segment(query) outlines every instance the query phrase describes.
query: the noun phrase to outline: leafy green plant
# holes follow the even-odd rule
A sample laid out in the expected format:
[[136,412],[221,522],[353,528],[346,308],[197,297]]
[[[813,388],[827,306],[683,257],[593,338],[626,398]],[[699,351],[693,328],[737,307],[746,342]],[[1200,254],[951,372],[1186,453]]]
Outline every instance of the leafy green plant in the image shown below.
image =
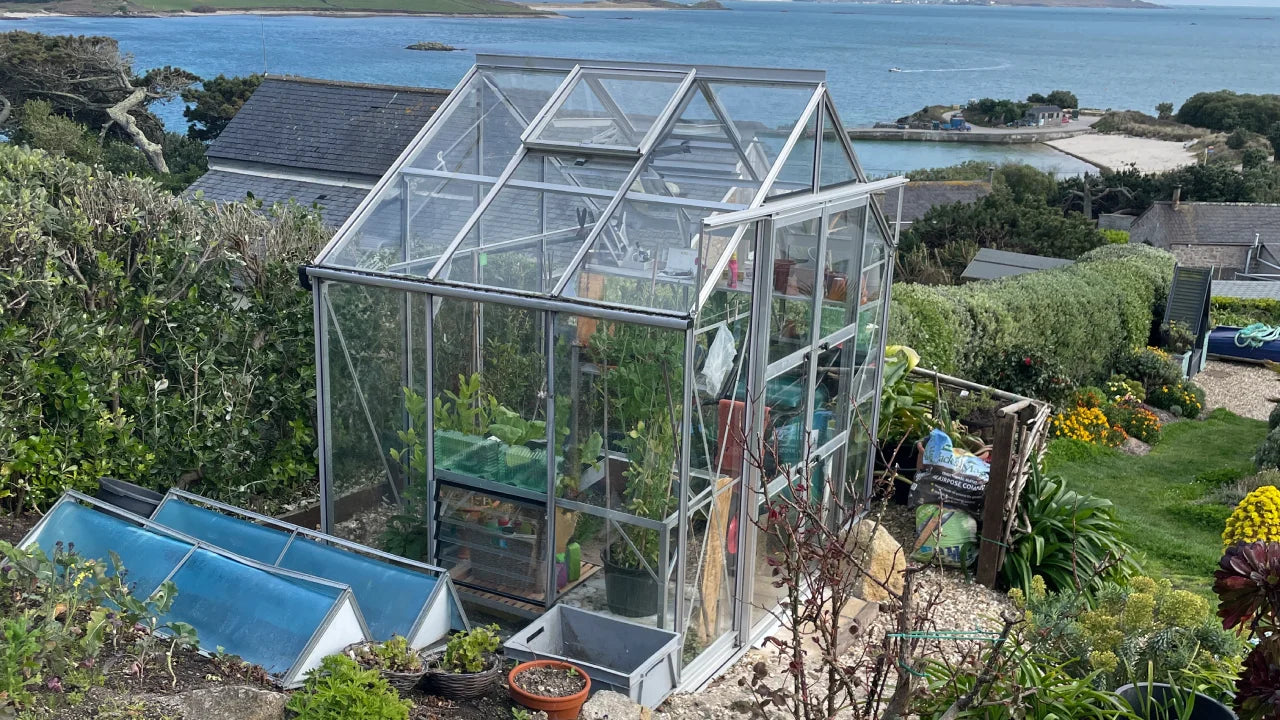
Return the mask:
[[1108,580],[1122,580],[1137,570],[1132,549],[1120,539],[1115,509],[1109,500],[1082,495],[1068,489],[1062,479],[1046,474],[1038,464],[1033,465],[1019,504],[1019,514],[1025,518],[1028,532],[1015,536],[1002,569],[1002,576],[1011,588],[1029,592],[1038,575],[1051,591],[1079,590],[1087,595],[1094,593]]
[[1060,401],[1070,391],[1071,383],[1062,367],[1050,353],[1043,353],[1026,346],[1016,344],[991,354],[979,368],[977,377],[979,381],[1005,391],[1052,402]]
[[1260,470],[1280,468],[1280,430],[1272,429],[1258,447],[1254,457],[1255,466]]
[[1212,297],[1210,307],[1210,321],[1213,326],[1223,325],[1238,327],[1245,327],[1254,323],[1261,323],[1269,325],[1280,325],[1280,300],[1268,298],[1248,299],[1221,297]]
[[[676,444],[669,423],[659,423],[653,428],[641,422],[627,434],[622,443],[630,463],[624,473],[627,483],[625,492],[628,513],[653,520],[663,520],[675,509],[676,499],[672,490]],[[616,540],[609,549],[610,562],[621,567],[636,569],[647,567],[655,572],[659,566],[661,547],[661,537],[659,531],[649,528],[627,526],[623,530],[638,552],[633,552],[623,539]]]
[[457,633],[451,637],[446,646],[441,665],[444,670],[454,673],[475,673],[484,671],[492,663],[492,654],[500,647],[499,628],[496,624],[487,626],[477,626],[467,631]]
[[1179,321],[1172,321],[1162,325],[1161,329],[1165,340],[1165,346],[1171,353],[1180,354],[1190,351],[1194,347],[1195,337],[1187,325]]
[[1243,668],[1235,685],[1235,709],[1243,720],[1268,720],[1280,714],[1280,697],[1275,693],[1280,684],[1280,584],[1275,581],[1280,575],[1280,543],[1272,542],[1237,543],[1227,548],[1214,575],[1214,591],[1219,599],[1218,613],[1225,629],[1240,631],[1251,640],[1256,640],[1245,659]]
[[1156,388],[1175,385],[1182,380],[1180,368],[1174,364],[1167,353],[1161,349],[1147,346],[1141,346],[1132,349],[1125,353],[1117,365],[1119,373],[1139,381],[1149,393]]
[[401,698],[375,670],[362,670],[354,660],[340,654],[325,657],[318,668],[309,673],[302,689],[291,696],[286,708],[297,715],[298,720],[347,720],[351,718],[366,720],[407,720],[413,704]]
[[881,441],[892,440],[913,443],[925,437],[933,427],[933,406],[937,399],[936,387],[931,383],[912,380],[908,374],[919,365],[919,355],[910,347],[897,345],[887,347],[885,351],[885,364],[881,394],[881,411],[878,436]]
[[1180,379],[1172,383],[1149,387],[1146,400],[1147,404],[1167,411],[1176,416],[1194,419],[1199,416],[1203,408],[1205,400],[1204,391],[1197,385],[1189,380]]
[[421,655],[411,648],[406,638],[394,634],[390,639],[381,643],[364,644],[352,650],[354,660],[363,668],[370,669],[385,670],[398,673],[417,673],[422,671],[424,666]]
[[513,707],[511,711],[512,715],[512,720],[531,720],[531,715],[528,709],[517,707]]
[[0,628],[4,641],[0,649],[0,701],[7,701],[19,707],[29,704],[34,698],[28,688],[41,682],[43,678],[40,673],[42,665],[39,654],[43,641],[38,631],[34,631],[28,627],[27,617],[4,618]]

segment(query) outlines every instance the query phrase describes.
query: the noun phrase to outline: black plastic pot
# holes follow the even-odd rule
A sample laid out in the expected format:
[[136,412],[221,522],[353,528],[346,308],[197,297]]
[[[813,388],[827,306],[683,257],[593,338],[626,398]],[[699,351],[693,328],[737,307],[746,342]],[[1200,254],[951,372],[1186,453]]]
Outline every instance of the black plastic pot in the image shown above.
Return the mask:
[[107,477],[99,478],[99,487],[94,496],[98,499],[127,511],[149,519],[158,507],[164,496],[156,492],[129,482]]
[[645,568],[626,568],[612,563],[607,554],[602,558],[605,576],[606,604],[609,611],[625,617],[641,617],[656,615],[661,604],[662,594],[662,587]]
[[[1187,691],[1174,689],[1166,683],[1138,684],[1127,684],[1116,690],[1116,694],[1128,703],[1138,716],[1145,718],[1162,718],[1173,713],[1163,713],[1163,708],[1168,704],[1182,701]],[[1191,715],[1185,720],[1238,720],[1238,716],[1229,708],[1217,700],[1200,693],[1196,693]],[[1155,707],[1147,708],[1148,700]]]

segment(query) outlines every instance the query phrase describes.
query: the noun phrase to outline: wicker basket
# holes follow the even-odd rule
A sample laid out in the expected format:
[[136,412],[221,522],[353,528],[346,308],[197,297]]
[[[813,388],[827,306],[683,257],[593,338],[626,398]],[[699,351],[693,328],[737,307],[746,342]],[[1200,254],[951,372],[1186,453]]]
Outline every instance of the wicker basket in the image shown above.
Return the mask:
[[344,650],[344,654],[353,659],[357,664],[366,669],[374,669],[378,671],[381,677],[387,681],[389,685],[401,694],[406,694],[417,688],[426,675],[429,662],[428,658],[423,657],[423,670],[415,673],[398,672],[380,668],[370,668],[360,663],[357,652],[362,648],[377,644],[369,642],[359,642],[347,646]]
[[450,673],[436,667],[443,658],[443,653],[431,657],[426,664],[425,688],[432,693],[451,700],[465,700],[481,696],[490,691],[502,676],[502,664],[500,658],[494,654],[489,657],[489,667],[477,673]]

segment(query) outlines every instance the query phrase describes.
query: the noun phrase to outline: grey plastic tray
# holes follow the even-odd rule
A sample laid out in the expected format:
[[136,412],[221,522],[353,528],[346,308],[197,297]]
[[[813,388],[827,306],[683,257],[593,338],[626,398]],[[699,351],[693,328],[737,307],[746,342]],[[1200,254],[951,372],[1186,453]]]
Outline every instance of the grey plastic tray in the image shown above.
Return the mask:
[[649,708],[657,708],[677,687],[678,671],[679,636],[675,633],[572,607],[557,605],[504,644],[506,655],[517,660],[554,659],[572,663],[582,668],[592,680],[592,693],[603,688],[616,691]]

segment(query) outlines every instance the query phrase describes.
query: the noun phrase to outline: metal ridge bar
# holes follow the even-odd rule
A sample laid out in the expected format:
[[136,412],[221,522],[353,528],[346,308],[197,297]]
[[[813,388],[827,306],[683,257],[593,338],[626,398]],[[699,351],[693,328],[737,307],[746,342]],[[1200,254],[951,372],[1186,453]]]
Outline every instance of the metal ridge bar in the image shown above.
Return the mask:
[[752,201],[751,206],[756,207],[762,205],[782,169],[799,140],[803,135],[808,124],[814,117],[815,112],[824,94],[826,84],[819,84],[812,94],[799,120],[791,130],[782,148],[770,168],[760,188]]
[[528,122],[520,137],[521,142],[525,143],[537,136],[541,132],[563,100],[575,85],[581,73],[581,68],[575,64],[567,68],[568,72],[556,89],[535,115]]
[[[716,211],[727,212],[747,208],[746,204],[701,200],[639,192],[627,192],[627,199],[639,202],[674,205]],[[583,186],[571,186],[547,182],[512,178],[505,183],[506,187],[519,189],[608,199],[615,196],[616,191],[604,190]],[[484,185],[498,185],[498,179],[487,176],[416,168],[406,168],[399,171],[404,175],[452,179]],[[668,173],[674,180],[689,180],[678,173]],[[735,179],[726,177],[723,182],[715,182],[716,185],[732,184]],[[716,181],[707,179],[708,185]]]
[[796,83],[815,84],[826,80],[826,71],[814,69],[789,69],[692,64],[658,63],[606,60],[575,59],[540,56],[516,56],[497,54],[476,54],[476,66],[539,70],[568,70],[575,66],[591,69],[648,70],[652,71],[679,72],[696,69],[700,75],[711,79],[748,81],[772,83]]
[[[477,74],[479,70],[473,65],[437,109],[389,167],[398,168],[406,164],[409,158],[426,140],[429,135],[450,116],[464,94],[461,90],[466,87]],[[369,209],[375,205],[383,189],[393,181],[394,173],[388,171],[380,179],[324,246],[316,256],[315,262],[320,263],[330,254],[338,243],[364,216]]]
[[908,177],[899,176],[875,181],[844,185],[812,194],[800,195],[781,201],[743,210],[709,216],[703,220],[704,228],[712,229],[728,225],[753,221],[762,218],[865,195],[882,192],[906,185],[909,181]]
[[503,188],[506,181],[511,178],[520,163],[527,154],[527,150],[522,144],[517,149],[497,180],[471,214],[428,273],[428,277],[435,278],[451,258],[454,252],[465,240],[467,236],[478,224],[481,216],[492,204]]
[[682,79],[675,90],[640,141],[639,150],[647,159],[650,155],[653,148],[659,137],[664,137],[672,132],[679,118],[692,99],[691,89],[696,80],[697,70],[691,68]]

